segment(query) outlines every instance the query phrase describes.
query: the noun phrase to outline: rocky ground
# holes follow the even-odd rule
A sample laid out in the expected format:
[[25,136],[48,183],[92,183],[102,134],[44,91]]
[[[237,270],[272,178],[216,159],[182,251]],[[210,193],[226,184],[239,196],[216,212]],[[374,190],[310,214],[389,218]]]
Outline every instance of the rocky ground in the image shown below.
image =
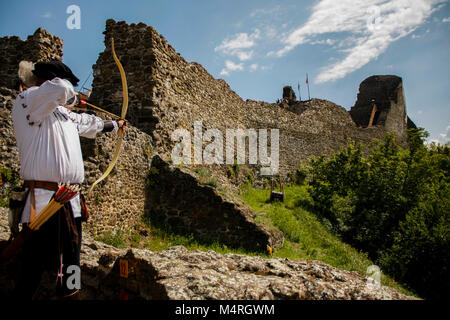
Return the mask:
[[[118,299],[125,291],[129,299],[248,299],[252,300],[269,299],[311,299],[315,300],[332,299],[360,300],[371,299],[404,300],[413,298],[400,293],[392,288],[383,286],[379,289],[370,288],[367,284],[367,279],[355,272],[350,272],[338,269],[318,261],[296,261],[278,258],[266,259],[261,257],[232,254],[219,254],[213,251],[189,251],[181,246],[172,247],[160,252],[154,252],[142,249],[126,249],[120,250],[92,239],[89,235],[85,233],[81,253],[82,283],[82,299]],[[13,278],[4,272],[13,261],[0,266],[0,296],[8,297],[14,285]],[[35,299],[51,299],[54,280],[52,274],[45,274],[40,289]],[[0,241],[8,240],[7,209],[0,208]],[[123,270],[128,274],[125,278]]]

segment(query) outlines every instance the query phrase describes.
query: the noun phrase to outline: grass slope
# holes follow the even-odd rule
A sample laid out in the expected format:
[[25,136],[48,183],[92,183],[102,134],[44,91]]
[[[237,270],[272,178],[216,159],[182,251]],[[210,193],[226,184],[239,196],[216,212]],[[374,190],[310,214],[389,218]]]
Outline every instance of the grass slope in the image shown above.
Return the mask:
[[[241,190],[241,198],[254,209],[256,221],[272,228],[279,228],[285,235],[285,240],[282,248],[273,251],[273,257],[288,258],[294,260],[318,260],[344,270],[359,272],[362,276],[367,276],[366,271],[368,267],[375,264],[363,253],[358,251],[342,241],[334,235],[310,212],[304,208],[312,201],[306,186],[294,186],[285,187],[285,203],[269,203],[270,190],[255,189],[247,186]],[[132,231],[126,234],[121,232],[104,234],[96,240],[121,248],[129,246],[148,249],[154,251],[160,251],[176,245],[182,245],[189,250],[198,250],[205,251],[212,250],[222,254],[231,253],[242,254],[254,256],[258,255],[269,259],[270,255],[254,252],[249,252],[243,249],[230,248],[217,242],[207,244],[200,242],[190,235],[184,235],[174,234],[167,230],[156,228],[147,220],[143,220],[141,224]],[[382,284],[393,287],[406,294],[414,295],[382,273],[381,280]],[[143,228],[148,230],[147,236],[135,230],[142,230]]]
[[[255,210],[255,221],[273,226],[281,230],[285,235],[285,241],[282,248],[273,252],[274,257],[289,258],[295,260],[318,260],[344,270],[359,272],[362,276],[368,276],[366,272],[368,267],[375,264],[364,253],[360,252],[342,241],[317,219],[315,215],[305,209],[312,200],[305,185],[301,186],[296,185],[285,187],[285,202],[268,203],[270,196],[270,190],[255,189],[250,187],[244,188],[242,196],[243,200]],[[406,294],[413,295],[386,275],[381,274],[381,284],[393,287]]]

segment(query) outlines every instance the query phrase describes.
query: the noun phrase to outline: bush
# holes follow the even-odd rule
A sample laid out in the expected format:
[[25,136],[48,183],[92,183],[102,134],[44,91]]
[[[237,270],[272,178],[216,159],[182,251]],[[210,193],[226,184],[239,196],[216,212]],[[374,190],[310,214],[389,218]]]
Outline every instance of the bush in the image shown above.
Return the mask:
[[387,135],[383,141],[378,141],[367,148],[368,157],[364,157],[363,146],[350,144],[327,160],[324,156],[311,160],[311,195],[313,199],[313,210],[323,221],[330,224],[333,231],[353,246],[368,253],[371,259],[377,260],[387,270],[399,280],[407,283],[420,294],[426,297],[436,297],[445,293],[449,289],[448,274],[441,271],[448,269],[449,257],[444,248],[448,251],[449,205],[449,187],[448,174],[450,166],[449,148],[440,146],[428,148],[423,144],[427,133],[421,129],[409,131],[409,151],[397,146],[394,134]]
[[425,297],[446,299],[450,297],[449,293],[450,283],[449,273],[450,251],[450,204],[449,163],[449,147],[433,147],[428,150],[420,150],[421,156],[416,155],[411,171],[411,175],[420,181],[420,193],[414,196],[418,204],[409,210],[404,221],[400,223],[399,229],[395,234],[393,246],[382,255],[380,263],[385,269],[395,275],[402,281],[408,284]]

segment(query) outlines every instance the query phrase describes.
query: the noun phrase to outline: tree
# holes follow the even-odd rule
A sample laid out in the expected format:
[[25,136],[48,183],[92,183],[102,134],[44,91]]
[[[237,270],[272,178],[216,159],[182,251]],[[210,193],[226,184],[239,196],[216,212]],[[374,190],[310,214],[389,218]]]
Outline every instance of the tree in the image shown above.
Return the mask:
[[[447,294],[449,287],[448,275],[449,255],[449,177],[450,159],[448,146],[435,146],[427,147],[424,142],[428,134],[420,127],[409,131],[409,149],[404,149],[397,145],[394,134],[387,134],[383,141],[377,141],[364,149],[360,143],[357,147],[351,143],[328,159],[323,156],[311,160],[310,178],[311,194],[314,201],[314,212],[348,243],[365,252],[399,280],[407,283],[425,297],[435,297]],[[364,151],[368,154],[365,158]]]

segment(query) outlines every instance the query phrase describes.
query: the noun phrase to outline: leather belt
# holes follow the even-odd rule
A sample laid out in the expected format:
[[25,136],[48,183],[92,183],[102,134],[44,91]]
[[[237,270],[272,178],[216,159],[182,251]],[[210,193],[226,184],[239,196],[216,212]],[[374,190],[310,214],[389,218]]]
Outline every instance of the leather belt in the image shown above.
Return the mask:
[[30,218],[29,222],[31,223],[33,219],[34,219],[36,215],[35,202],[35,195],[34,190],[35,188],[48,190],[53,191],[57,191],[58,189],[58,183],[54,182],[40,181],[33,181],[28,180],[24,181],[24,186],[28,188],[29,188],[30,198]]

